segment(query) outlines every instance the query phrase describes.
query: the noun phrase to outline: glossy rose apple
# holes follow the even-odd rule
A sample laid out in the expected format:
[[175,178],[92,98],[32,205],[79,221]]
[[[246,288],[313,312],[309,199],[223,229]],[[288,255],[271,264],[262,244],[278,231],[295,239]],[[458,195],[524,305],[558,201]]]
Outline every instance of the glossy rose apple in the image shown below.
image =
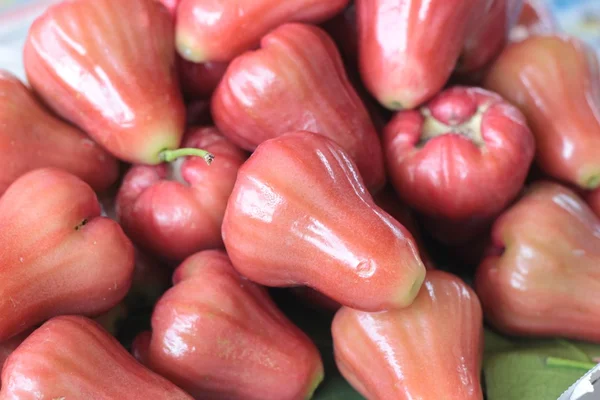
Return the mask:
[[480,0],[476,6],[476,10],[473,14],[470,22],[465,41],[458,68],[461,73],[465,74],[470,74],[483,68],[497,56],[498,56],[506,44],[511,30],[518,18],[523,5],[523,0]]
[[464,44],[467,33],[468,21],[480,0],[449,1],[445,0],[356,0],[358,28],[359,62],[363,81],[368,89],[379,102],[386,107],[394,110],[414,108],[432,97],[443,88],[455,67]]
[[346,150],[356,163],[368,187],[374,191],[383,185],[385,178],[381,147],[375,128],[363,103],[350,83],[346,74],[339,54],[331,38],[321,29],[313,26],[298,24],[285,24],[263,37],[260,50],[244,54],[231,63],[213,98],[212,106],[213,116],[217,127],[236,144],[248,150],[253,150],[264,141],[293,130],[308,130],[331,138]]
[[323,368],[319,354],[312,342],[279,311],[268,295],[265,289],[243,278],[235,271],[225,253],[221,251],[205,251],[188,258],[174,273],[175,286],[166,293],[156,305],[152,319],[152,333],[141,334],[134,345],[134,351],[145,364],[181,387],[197,399],[298,400],[309,399],[323,377]]
[[597,153],[600,146],[600,97],[598,60],[596,54],[577,39],[557,36],[533,36],[521,42],[509,45],[491,68],[485,80],[485,86],[491,90],[495,91],[520,108],[526,116],[536,140],[536,161],[544,172],[553,177],[579,186],[585,189],[594,189],[600,185],[600,158]]
[[[0,372],[1,372],[4,364],[8,358],[17,348],[29,335],[32,331],[27,331],[20,334],[0,343]],[[0,379],[0,390],[2,386],[1,376]]]
[[133,270],[134,256],[133,246],[116,222],[100,216],[100,207],[93,189],[76,177],[58,169],[40,169],[26,174],[13,183],[0,199],[0,299],[0,342],[54,316],[71,313],[97,315],[108,310],[121,301],[130,287]]
[[236,183],[227,207],[222,230],[224,243],[234,266],[243,275],[260,284],[278,287],[306,285],[321,292],[339,303],[359,309],[374,311],[407,306],[413,301],[424,279],[425,270],[412,236],[403,226],[377,206],[366,189],[355,165],[345,151],[333,141],[321,135],[301,131],[289,133],[261,144],[239,171]]
[[340,371],[353,387],[368,399],[391,400],[438,399],[483,400],[480,379],[483,345],[482,313],[480,304],[474,292],[457,277],[442,271],[429,271],[421,291],[413,304],[408,308],[380,313],[367,313],[344,307],[335,316],[332,327],[336,363]]
[[142,366],[109,334],[93,321],[81,316],[60,316],[48,321],[27,338],[8,359],[2,373],[3,386],[0,395],[0,400],[67,399],[138,399],[191,400],[191,397],[171,383]]
[[159,0],[167,9],[174,18],[176,14],[176,10],[181,0]]
[[49,167],[57,167],[73,173],[88,183],[96,190],[105,190],[116,181],[118,174],[118,162],[82,132],[53,116],[43,107],[29,90],[14,76],[7,72],[0,70],[0,152],[3,158],[3,167],[0,176],[0,196],[9,185],[21,175],[36,168]]
[[476,227],[498,213],[516,197],[522,187],[534,155],[534,139],[521,112],[495,94],[479,88],[455,87],[442,92],[419,110],[398,112],[386,128],[384,134],[384,148],[391,181],[401,199],[434,221],[434,225],[450,225],[445,232],[433,230],[435,236],[446,242],[468,239],[478,233]]
[[29,82],[47,104],[62,117],[80,127],[118,158],[133,163],[155,164],[170,160],[173,150],[179,148],[185,124],[185,110],[177,79],[172,20],[165,8],[155,0],[129,0],[125,1],[103,0],[72,0],[64,1],[50,7],[31,27],[24,51],[24,62]]
[[125,231],[132,240],[144,249],[168,259],[181,260],[199,250],[222,247],[221,226],[227,203],[235,182],[238,169],[246,159],[246,154],[225,138],[214,127],[192,128],[184,140],[184,145],[189,148],[206,148],[219,158],[213,166],[209,166],[199,157],[182,158],[172,163],[167,163],[156,166],[133,166],[126,175],[120,189],[117,199],[117,215]]
[[492,247],[478,269],[475,288],[481,299],[486,318],[492,325],[503,332],[514,335],[541,336],[556,336],[600,342],[600,304],[597,294],[600,289],[600,222],[583,200],[572,191],[556,183],[542,182],[533,185],[519,202],[499,217],[493,226],[492,237]]
[[179,53],[185,59],[198,63],[212,61],[228,61],[257,45],[261,39],[270,31],[287,22],[299,22],[316,23],[324,21],[340,12],[348,4],[348,0],[237,0],[233,2],[225,0],[181,0],[177,12],[176,37],[176,46]]

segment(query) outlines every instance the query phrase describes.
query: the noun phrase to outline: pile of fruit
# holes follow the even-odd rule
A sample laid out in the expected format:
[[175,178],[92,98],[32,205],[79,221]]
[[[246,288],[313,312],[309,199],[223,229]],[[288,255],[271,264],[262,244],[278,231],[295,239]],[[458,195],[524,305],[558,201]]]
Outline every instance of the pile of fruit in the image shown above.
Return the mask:
[[600,72],[596,55],[581,42],[558,32],[536,1],[489,0],[65,0],[50,7],[30,28],[23,54],[28,83],[0,71],[0,330],[1,400],[164,399],[300,400],[305,399],[507,400],[555,399],[600,359],[600,267]]

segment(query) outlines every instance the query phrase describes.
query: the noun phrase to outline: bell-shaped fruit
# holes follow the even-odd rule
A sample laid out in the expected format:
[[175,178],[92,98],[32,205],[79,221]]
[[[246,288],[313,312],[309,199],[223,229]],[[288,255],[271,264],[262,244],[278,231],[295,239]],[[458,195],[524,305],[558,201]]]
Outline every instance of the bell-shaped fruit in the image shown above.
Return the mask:
[[600,287],[600,222],[584,201],[569,189],[554,183],[543,182],[532,185],[522,199],[500,216],[494,224],[492,234],[492,246],[477,271],[475,287],[482,303],[486,319],[500,331],[514,335],[539,336],[558,336],[600,342],[600,309],[598,298]]
[[473,290],[455,276],[443,271],[429,271],[423,287],[413,304],[408,308],[380,313],[367,313],[344,307],[336,314],[332,326],[332,331],[336,363],[340,371],[353,387],[368,399],[388,400],[437,399],[483,400],[480,379],[483,344],[482,314],[481,305]]
[[332,140],[314,133],[301,131],[289,133],[261,144],[239,171],[236,183],[227,207],[222,230],[224,243],[234,266],[243,275],[255,282],[268,286],[278,287],[306,285],[347,306],[368,311],[376,311],[407,306],[414,300],[424,279],[425,270],[412,236],[402,225],[376,205],[348,154]]
[[298,24],[286,24],[266,35],[261,42],[261,49],[241,55],[231,63],[213,98],[212,108],[215,125],[236,144],[248,150],[254,150],[256,146],[268,139],[296,130],[305,130],[321,134],[332,139],[345,149],[356,163],[363,178],[369,189],[375,190],[384,185],[385,177],[381,145],[374,126],[367,110],[348,79],[339,54],[332,39],[321,29],[313,26]]
[[174,273],[174,286],[157,302],[152,319],[152,333],[142,333],[134,343],[134,352],[143,363],[181,387],[197,399],[216,400],[240,399],[249,400],[308,400],[323,378],[323,368],[319,353],[313,343],[279,311],[268,295],[265,289],[243,278],[235,271],[225,253],[221,251],[205,251],[188,258]]
[[558,36],[532,36],[525,40],[508,46],[492,66],[486,77],[484,86],[498,93],[517,106],[526,116],[536,140],[536,161],[544,172],[550,176],[578,186],[585,189],[594,189],[600,186],[600,158],[597,153],[600,148],[600,78],[597,55],[582,42],[577,39]]
[[479,0],[468,27],[466,38],[458,67],[459,72],[463,74],[478,71],[488,65],[493,59],[499,55],[506,44],[511,30],[518,19],[523,5],[523,0]]
[[[5,363],[8,358],[18,347],[31,333],[31,331],[26,331],[7,340],[0,343],[0,372],[1,372]],[[0,390],[2,385],[1,376],[0,378]]]
[[114,158],[82,132],[50,114],[27,88],[14,76],[7,72],[0,70],[0,151],[2,155],[3,165],[0,175],[0,196],[12,182],[25,173],[34,169],[46,167],[55,167],[63,169],[81,178],[98,191],[105,190],[118,179],[118,163]]
[[124,230],[133,241],[143,249],[171,260],[181,260],[200,250],[223,247],[221,235],[221,226],[227,202],[233,188],[238,170],[248,156],[224,137],[214,127],[192,128],[183,140],[187,148],[205,148],[218,156],[217,167],[209,166],[201,159],[196,157],[181,158],[171,163],[166,163],[156,166],[133,166],[123,180],[117,199],[117,214]]
[[[80,127],[115,156],[127,162],[147,164],[155,164],[175,158],[184,131],[185,109],[179,87],[176,69],[172,19],[164,7],[155,0],[129,0],[125,1],[105,0],[70,0],[53,5],[32,24],[24,49],[24,64],[30,84],[45,102],[62,117]],[[209,157],[205,152],[197,155]]]
[[93,190],[77,177],[58,169],[40,169],[28,173],[13,183],[0,199],[0,299],[0,342],[54,316],[72,313],[88,315],[98,315],[108,310],[121,301],[130,287],[134,264],[134,248],[116,222],[100,216],[100,206]]
[[66,399],[134,399],[193,400],[190,396],[170,382],[147,369],[138,362],[125,350],[117,340],[105,331],[96,322],[80,316],[60,316],[48,321],[29,336],[8,359],[2,373],[3,386],[0,395],[0,400]]
[[434,225],[447,224],[455,227],[442,236],[440,232],[431,232],[437,237],[446,242],[469,239],[480,232],[474,227],[500,212],[517,196],[524,182],[533,159],[535,145],[533,136],[519,110],[505,101],[499,96],[483,89],[466,87],[454,87],[440,93],[425,106],[417,110],[399,112],[384,130],[384,149],[391,181],[401,199],[409,205],[435,221]]
[[362,77],[366,87],[381,104],[390,109],[396,110],[414,108],[432,97],[443,88],[455,67],[464,45],[471,16],[482,0],[463,0],[459,1],[437,0],[356,0],[358,28],[359,63]]
[[167,9],[172,16],[175,17],[177,8],[181,0],[159,0]]
[[257,45],[261,39],[270,31],[287,22],[297,22],[316,23],[324,21],[340,12],[348,4],[349,0],[237,0],[233,2],[226,0],[181,0],[177,10],[176,39],[176,46],[179,53],[183,58],[197,63],[213,61],[228,61]]

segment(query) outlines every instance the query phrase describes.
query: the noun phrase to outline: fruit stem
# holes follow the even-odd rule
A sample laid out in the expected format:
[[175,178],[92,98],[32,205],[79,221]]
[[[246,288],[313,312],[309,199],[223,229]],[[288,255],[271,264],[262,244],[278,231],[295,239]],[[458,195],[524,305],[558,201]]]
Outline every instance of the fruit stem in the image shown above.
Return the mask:
[[195,156],[202,157],[209,166],[211,164],[215,157],[212,153],[202,149],[192,148],[179,148],[181,149],[169,150],[167,149],[160,152],[159,157],[164,162],[171,162],[181,157],[191,156]]
[[585,362],[566,359],[555,357],[549,357],[545,360],[547,365],[553,367],[561,367],[579,369],[583,370],[588,371],[595,367],[598,365],[590,362]]

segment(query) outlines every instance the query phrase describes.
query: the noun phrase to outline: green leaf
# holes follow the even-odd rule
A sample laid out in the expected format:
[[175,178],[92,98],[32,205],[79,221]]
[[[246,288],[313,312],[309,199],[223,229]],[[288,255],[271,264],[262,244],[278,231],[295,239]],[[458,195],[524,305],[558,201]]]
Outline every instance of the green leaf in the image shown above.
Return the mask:
[[486,350],[484,360],[484,375],[488,400],[533,400],[556,399],[587,371],[594,364],[593,359],[594,355],[600,354],[600,346],[586,343],[573,342],[560,339],[545,339],[539,340],[506,338],[491,331],[486,331]]

